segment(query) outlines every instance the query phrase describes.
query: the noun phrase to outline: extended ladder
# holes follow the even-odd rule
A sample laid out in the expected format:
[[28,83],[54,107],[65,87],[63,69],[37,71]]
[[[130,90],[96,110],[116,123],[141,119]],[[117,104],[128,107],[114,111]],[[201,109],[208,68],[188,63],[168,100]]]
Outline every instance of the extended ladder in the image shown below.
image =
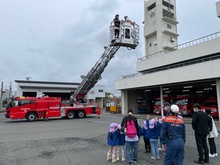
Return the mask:
[[113,58],[115,54],[121,46],[130,48],[131,49],[135,49],[139,42],[139,26],[136,24],[131,24],[127,22],[123,22],[125,23],[121,23],[119,37],[115,39],[115,32],[114,28],[113,23],[111,23],[110,28],[110,44],[106,47],[104,52],[101,56],[100,58],[92,68],[87,74],[86,76],[82,75],[81,77],[83,80],[74,92],[73,96],[71,97],[78,100],[78,96],[82,97],[86,95],[94,86],[101,78],[101,75],[111,59]]

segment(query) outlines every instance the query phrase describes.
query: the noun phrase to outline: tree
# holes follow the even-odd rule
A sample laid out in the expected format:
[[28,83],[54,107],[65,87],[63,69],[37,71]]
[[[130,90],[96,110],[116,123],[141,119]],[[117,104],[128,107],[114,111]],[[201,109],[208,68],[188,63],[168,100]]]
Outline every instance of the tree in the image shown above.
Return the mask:
[[110,92],[105,92],[105,99],[104,97],[103,102],[104,108],[106,106],[106,102],[109,98],[111,94],[112,95]]
[[7,98],[3,100],[2,103],[3,107],[5,107],[8,103],[8,99]]

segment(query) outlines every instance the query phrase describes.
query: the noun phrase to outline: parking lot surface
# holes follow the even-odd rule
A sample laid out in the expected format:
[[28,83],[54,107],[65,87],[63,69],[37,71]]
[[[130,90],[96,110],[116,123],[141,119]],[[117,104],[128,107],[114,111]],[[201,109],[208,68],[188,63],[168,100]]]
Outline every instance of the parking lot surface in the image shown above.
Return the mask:
[[[111,162],[106,160],[106,155],[108,148],[106,143],[106,139],[109,128],[109,124],[112,122],[120,123],[123,117],[121,114],[116,114],[104,113],[99,120],[96,116],[88,116],[88,118],[67,120],[68,119],[51,119],[47,122],[43,121],[29,122],[25,120],[12,120],[4,118],[3,114],[0,114],[0,165],[75,165],[95,165],[112,164]],[[195,142],[194,133],[191,126],[191,118],[185,118],[187,138],[186,139],[184,164],[189,165],[194,164],[194,160],[198,159],[198,155]],[[137,164],[142,165],[150,164],[155,165],[161,165],[163,161],[163,153],[160,153],[161,159],[159,160],[152,160],[150,154],[145,154],[143,138],[141,138],[139,150],[138,160]],[[215,165],[219,165],[220,160],[220,156],[214,158],[210,158],[210,164]],[[136,115],[139,121],[140,125],[142,125],[146,115]],[[220,150],[220,141],[219,137],[214,140],[216,140],[217,150]],[[127,162],[116,161],[115,165],[123,164],[127,164]],[[218,121],[215,122],[219,131],[220,129],[220,125]]]

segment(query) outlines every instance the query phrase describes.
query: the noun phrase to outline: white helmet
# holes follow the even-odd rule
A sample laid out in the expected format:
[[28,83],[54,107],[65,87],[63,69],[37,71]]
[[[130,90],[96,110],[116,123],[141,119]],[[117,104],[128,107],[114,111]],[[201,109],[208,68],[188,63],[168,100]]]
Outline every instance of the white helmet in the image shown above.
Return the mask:
[[179,114],[179,107],[177,105],[173,104],[174,105],[170,105],[172,106],[170,107],[172,112],[177,114],[178,112]]

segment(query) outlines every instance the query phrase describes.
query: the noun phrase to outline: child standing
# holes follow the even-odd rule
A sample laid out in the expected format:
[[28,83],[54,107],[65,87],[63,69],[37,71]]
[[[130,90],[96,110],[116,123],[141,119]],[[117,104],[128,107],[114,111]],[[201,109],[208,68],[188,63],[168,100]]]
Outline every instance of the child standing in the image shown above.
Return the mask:
[[119,144],[117,148],[117,160],[121,159],[120,158],[120,152],[121,150],[121,155],[122,161],[125,161],[124,147],[125,145],[125,135],[123,131],[121,130],[121,126],[119,123],[118,128],[120,131],[120,133],[118,137],[119,137]]
[[140,131],[138,133],[138,150],[140,147],[140,138],[142,135],[141,131],[142,127],[140,125],[138,121],[138,128]]
[[158,142],[159,137],[160,133],[161,124],[159,123],[157,118],[152,118],[154,119],[149,120],[151,121],[147,120],[146,119],[148,131],[147,132],[150,139],[150,141],[152,152],[152,157],[150,158],[155,159],[160,159],[159,155]]
[[145,146],[145,153],[150,153],[151,150],[150,141],[147,131],[147,125],[145,120],[144,123],[144,124],[142,128],[141,129],[141,133],[143,136],[143,138]]
[[107,160],[108,160],[112,159],[112,163],[116,162],[116,149],[119,144],[119,137],[120,131],[117,126],[119,125],[116,123],[112,123],[111,122],[110,127],[107,138],[107,143],[110,147],[107,153]]
[[211,109],[207,108],[206,110],[205,108],[206,113],[208,114],[212,121],[212,130],[208,136],[208,140],[210,148],[210,150],[209,157],[213,157],[218,156],[218,155],[215,142],[214,138],[217,137],[218,137],[218,133],[217,128],[213,119],[211,115],[212,112]]

